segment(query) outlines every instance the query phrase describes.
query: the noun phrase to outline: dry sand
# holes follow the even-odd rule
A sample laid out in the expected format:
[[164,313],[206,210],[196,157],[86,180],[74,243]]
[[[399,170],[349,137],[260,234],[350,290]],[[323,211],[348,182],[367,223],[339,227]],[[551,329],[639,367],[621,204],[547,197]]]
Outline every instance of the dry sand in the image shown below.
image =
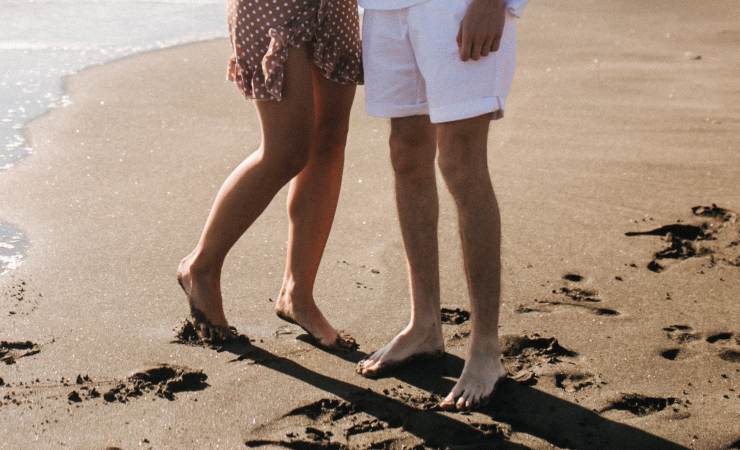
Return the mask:
[[[448,354],[442,364],[425,363],[379,381],[363,380],[352,371],[361,352],[340,359],[300,340],[301,331],[276,319],[271,304],[281,280],[287,228],[282,193],[230,254],[223,279],[227,315],[254,343],[216,351],[171,343],[174,328],[188,309],[173,275],[178,261],[194,244],[218,186],[229,171],[259,144],[258,125],[252,108],[223,77],[228,44],[222,40],[151,53],[91,69],[67,80],[73,104],[35,121],[30,130],[35,155],[0,177],[0,218],[20,226],[31,242],[26,263],[0,280],[0,444],[1,448],[226,448],[280,444],[292,448],[411,448],[415,446],[481,448],[738,448],[740,444],[740,325],[740,229],[735,215],[709,206],[740,212],[740,60],[738,54],[740,3],[733,1],[580,1],[532,2],[520,26],[519,70],[505,119],[492,125],[490,162],[503,213],[505,269],[501,332],[505,336],[507,365],[514,379],[503,384],[491,407],[476,414],[440,413],[429,408],[450,388],[461,367],[469,325],[462,310],[468,309],[450,198],[443,194],[441,226],[443,290]],[[317,294],[329,319],[358,338],[363,353],[388,341],[407,321],[406,275],[393,201],[386,123],[365,116],[360,89],[352,121],[344,186],[336,223],[321,270]]]

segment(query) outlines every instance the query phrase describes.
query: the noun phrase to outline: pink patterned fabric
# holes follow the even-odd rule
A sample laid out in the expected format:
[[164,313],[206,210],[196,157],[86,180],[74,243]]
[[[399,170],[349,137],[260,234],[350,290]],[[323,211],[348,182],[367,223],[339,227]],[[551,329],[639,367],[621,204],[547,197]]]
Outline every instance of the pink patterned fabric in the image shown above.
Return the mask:
[[312,60],[327,79],[344,84],[361,84],[363,80],[357,0],[228,0],[228,22],[233,54],[229,60],[227,76],[236,84],[247,98],[262,100],[281,100],[283,92],[284,67],[288,57],[289,49],[308,44],[312,52]]

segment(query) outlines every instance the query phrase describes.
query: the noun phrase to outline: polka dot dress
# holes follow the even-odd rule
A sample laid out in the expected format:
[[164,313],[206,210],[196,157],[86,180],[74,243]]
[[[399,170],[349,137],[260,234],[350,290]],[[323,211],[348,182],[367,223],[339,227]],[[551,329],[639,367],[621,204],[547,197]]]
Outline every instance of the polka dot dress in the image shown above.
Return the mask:
[[359,20],[356,0],[228,0],[228,23],[233,52],[228,65],[228,78],[234,81],[247,98],[262,100],[282,100],[285,64],[290,49],[309,43],[313,53],[312,60],[327,79],[344,84],[362,84],[361,43],[359,33]]

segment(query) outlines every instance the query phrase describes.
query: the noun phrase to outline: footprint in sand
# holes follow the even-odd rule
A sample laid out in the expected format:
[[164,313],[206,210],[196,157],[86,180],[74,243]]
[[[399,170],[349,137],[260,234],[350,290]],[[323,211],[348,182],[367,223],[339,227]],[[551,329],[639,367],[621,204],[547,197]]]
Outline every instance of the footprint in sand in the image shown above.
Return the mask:
[[63,378],[58,381],[36,379],[29,382],[2,383],[8,393],[2,397],[6,404],[22,405],[26,404],[43,406],[43,400],[65,400],[71,405],[102,398],[105,403],[126,403],[131,400],[152,392],[157,397],[175,401],[178,392],[202,390],[209,386],[206,382],[207,375],[202,372],[184,367],[165,364],[159,364],[138,370],[123,380],[110,379],[94,380],[86,375],[78,375],[74,381]]
[[531,335],[505,335],[500,338],[504,364],[514,380],[522,384],[531,385],[537,384],[538,377],[552,371],[547,367],[561,363],[563,358],[571,358],[577,356],[576,352],[561,346],[557,339],[553,337],[542,337],[536,333]]
[[30,341],[0,341],[0,361],[8,365],[15,364],[18,359],[34,355],[40,352],[40,346],[37,344]]
[[449,338],[449,342],[452,346],[458,344],[470,335],[471,331],[469,322],[470,318],[470,312],[464,309],[458,308],[441,308],[441,321],[443,325],[449,325],[452,329],[445,335]]
[[691,326],[683,324],[678,324],[665,327],[663,329],[666,333],[666,337],[677,344],[677,346],[661,349],[659,351],[660,356],[669,360],[679,360],[686,359],[701,353],[716,353],[718,357],[726,361],[735,363],[740,362],[740,334],[725,331],[710,333],[703,333],[695,332]]
[[736,334],[728,332],[718,332],[720,333],[711,334],[705,338],[707,343],[712,344],[719,348],[718,356],[723,360],[735,363],[740,362],[740,334]]
[[298,450],[311,449],[331,449],[335,450],[364,449],[437,448],[441,447],[489,448],[506,443],[511,433],[509,426],[495,422],[488,423],[473,421],[464,423],[439,416],[435,413],[417,410],[412,407],[399,406],[396,400],[359,395],[353,402],[326,398],[292,410],[280,417],[250,430],[246,446],[250,448],[285,448]]
[[612,401],[604,408],[600,412],[602,413],[615,410],[626,411],[636,416],[642,417],[650,415],[664,410],[670,406],[674,406],[674,412],[680,412],[679,406],[688,407],[686,403],[674,397],[654,397],[633,393],[621,394],[618,398]]
[[460,325],[470,320],[470,312],[460,308],[456,308],[452,309],[448,308],[441,308],[441,320],[443,324],[450,325]]
[[234,337],[226,341],[220,341],[218,342],[201,338],[197,331],[193,322],[189,319],[185,319],[174,329],[175,335],[175,339],[170,343],[209,348],[218,351],[222,351],[229,347],[237,348],[235,347],[245,348],[251,345],[250,339],[246,336],[239,333],[235,327],[230,327]]
[[519,305],[515,312],[522,314],[534,312],[552,312],[552,307],[570,307],[579,309],[600,316],[618,316],[621,314],[617,310],[610,308],[595,305],[602,302],[596,290],[586,288],[574,285],[584,281],[585,277],[576,273],[565,273],[562,278],[566,283],[566,285],[551,291],[551,295],[557,295],[553,298],[539,299],[535,299],[535,305]]
[[292,410],[282,416],[254,429],[249,433],[250,439],[245,442],[246,446],[251,448],[268,447],[278,447],[292,449],[305,449],[316,448],[342,450],[351,448],[355,440],[376,442],[383,446],[377,448],[385,448],[393,443],[399,447],[405,444],[413,447],[420,443],[411,436],[394,436],[393,429],[401,424],[393,424],[359,411],[354,404],[336,399],[323,399]]
[[160,364],[136,371],[126,379],[104,393],[102,398],[107,402],[116,402],[125,403],[131,399],[142,396],[147,392],[153,392],[156,396],[170,400],[174,400],[177,392],[202,390],[210,386],[206,383],[207,375],[201,371],[190,369],[186,367]]
[[723,263],[735,267],[740,267],[740,225],[737,220],[737,213],[713,204],[709,206],[696,206],[691,209],[693,215],[686,220],[645,231],[636,231],[626,232],[625,236],[660,236],[668,245],[655,253],[654,258],[645,266],[650,270],[657,273],[664,271],[675,263],[693,258],[703,258],[707,261],[705,265],[710,268],[719,263]]
[[383,394],[413,408],[421,410],[436,410],[443,397],[436,394],[420,390],[407,385],[399,384],[399,385],[383,390]]
[[557,387],[568,393],[574,393],[592,387],[600,387],[606,384],[606,382],[602,381],[599,376],[588,372],[574,371],[563,371],[555,374],[554,379]]

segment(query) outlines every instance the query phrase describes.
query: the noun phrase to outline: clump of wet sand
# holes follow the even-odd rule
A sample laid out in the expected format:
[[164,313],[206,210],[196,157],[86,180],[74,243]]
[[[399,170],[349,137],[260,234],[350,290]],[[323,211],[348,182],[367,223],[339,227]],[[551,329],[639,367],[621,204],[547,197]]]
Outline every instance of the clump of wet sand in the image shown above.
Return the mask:
[[209,348],[221,351],[225,350],[225,347],[232,345],[243,346],[247,346],[251,345],[251,341],[246,335],[238,333],[236,327],[230,327],[232,332],[232,338],[224,340],[222,339],[206,339],[201,337],[196,330],[195,325],[190,319],[184,319],[174,330],[175,334],[175,338],[172,343]]

